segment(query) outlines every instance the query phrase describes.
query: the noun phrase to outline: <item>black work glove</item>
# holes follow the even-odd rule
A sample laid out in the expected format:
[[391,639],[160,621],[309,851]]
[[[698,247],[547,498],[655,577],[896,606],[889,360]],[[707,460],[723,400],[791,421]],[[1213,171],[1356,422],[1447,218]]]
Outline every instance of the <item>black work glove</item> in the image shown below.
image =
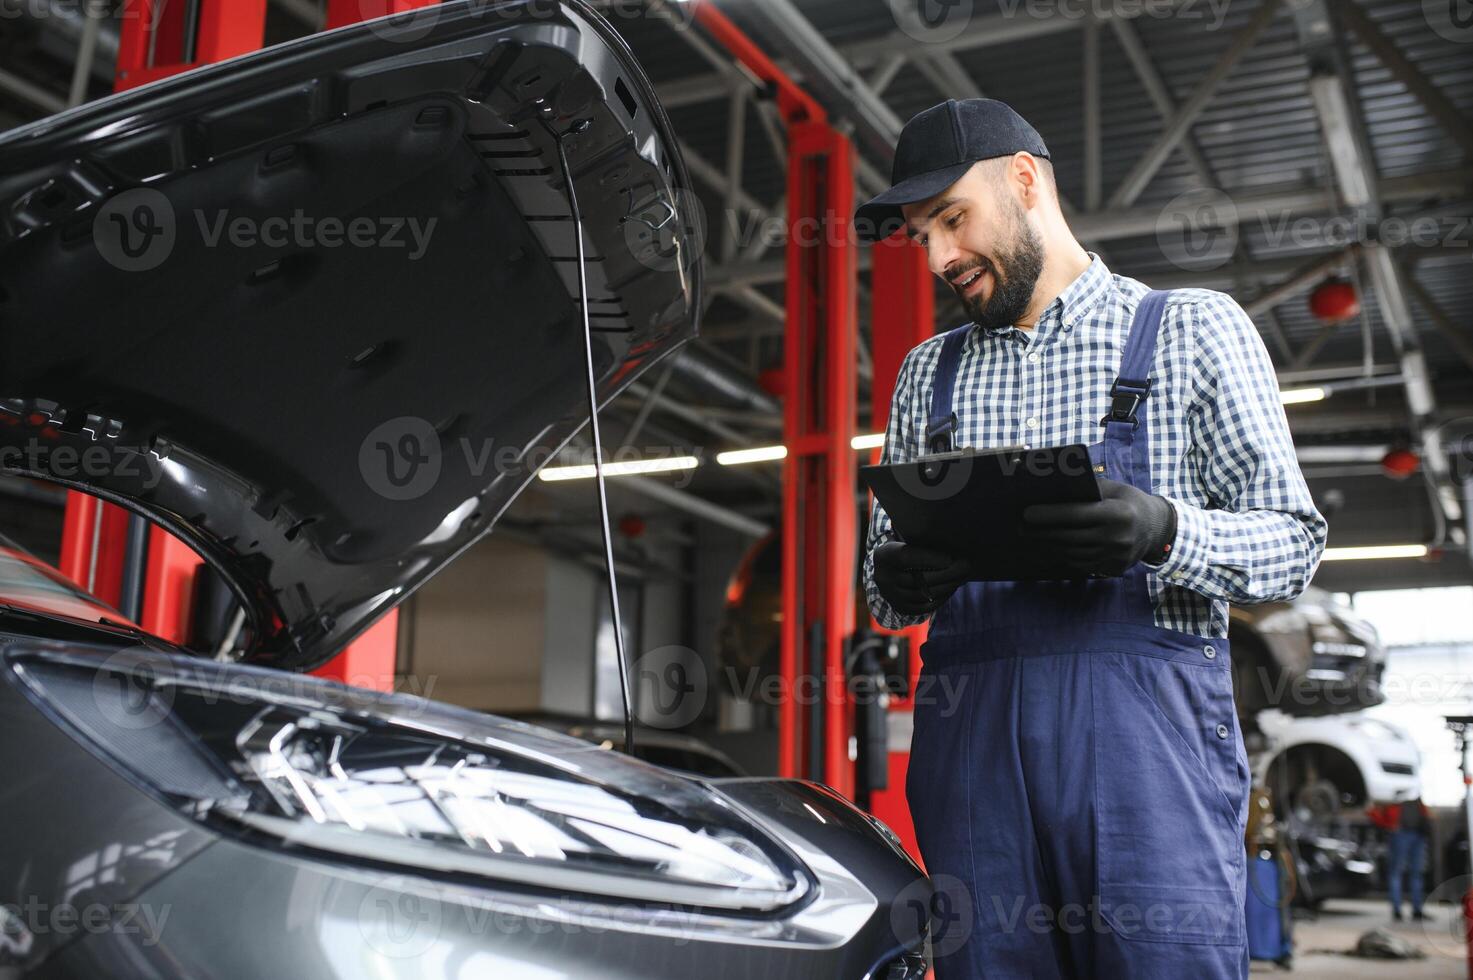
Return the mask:
[[959,586],[969,579],[971,563],[965,559],[958,559],[934,550],[905,544],[899,541],[889,541],[874,549],[874,580],[879,593],[896,612],[908,616],[928,615],[944,603]]
[[1051,566],[1056,566],[1063,572],[1084,575],[1120,576],[1141,559],[1158,565],[1165,557],[1176,535],[1176,511],[1165,498],[1146,493],[1128,484],[1101,478],[1102,500],[1097,502],[1030,505],[1023,511],[1023,542],[1033,553],[1046,555]]

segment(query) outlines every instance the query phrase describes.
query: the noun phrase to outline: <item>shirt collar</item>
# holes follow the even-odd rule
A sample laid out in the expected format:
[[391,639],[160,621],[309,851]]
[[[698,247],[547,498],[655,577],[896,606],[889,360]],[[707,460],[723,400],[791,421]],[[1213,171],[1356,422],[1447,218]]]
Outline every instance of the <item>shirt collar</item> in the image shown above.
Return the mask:
[[1071,329],[1096,307],[1107,294],[1113,283],[1113,277],[1101,258],[1090,252],[1091,263],[1056,299],[1048,310],[1058,315],[1058,321],[1065,330]]
[[[1090,252],[1091,262],[1086,268],[1044,311],[1035,330],[1035,335],[1042,336],[1056,323],[1065,330],[1071,329],[1101,302],[1113,285],[1113,277],[1101,258],[1097,254]],[[993,336],[1002,336],[1017,329],[1014,325],[975,332]]]

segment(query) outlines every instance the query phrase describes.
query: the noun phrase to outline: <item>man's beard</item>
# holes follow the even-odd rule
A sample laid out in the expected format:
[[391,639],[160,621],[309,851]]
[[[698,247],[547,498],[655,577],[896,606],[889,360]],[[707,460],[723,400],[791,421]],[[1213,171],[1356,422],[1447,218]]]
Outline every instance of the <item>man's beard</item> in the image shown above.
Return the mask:
[[973,322],[984,329],[999,329],[1014,325],[1024,317],[1032,300],[1036,285],[1043,268],[1043,245],[1037,233],[1019,213],[1014,218],[1015,237],[1011,247],[1005,250],[999,249],[991,264],[994,280],[992,292],[985,297],[962,298],[963,306]]

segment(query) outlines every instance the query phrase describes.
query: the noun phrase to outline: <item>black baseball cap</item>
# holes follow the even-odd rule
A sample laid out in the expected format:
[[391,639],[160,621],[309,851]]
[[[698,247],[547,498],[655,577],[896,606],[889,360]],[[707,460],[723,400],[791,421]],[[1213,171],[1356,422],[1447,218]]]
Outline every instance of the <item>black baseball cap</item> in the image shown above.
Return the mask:
[[978,161],[1011,155],[1024,150],[1041,159],[1051,159],[1045,143],[1036,130],[1006,103],[990,99],[949,100],[915,115],[905,126],[898,141],[892,172],[892,187],[859,208],[854,219],[860,239],[868,243],[880,240],[899,230],[904,221],[901,206],[935,197],[959,179]]

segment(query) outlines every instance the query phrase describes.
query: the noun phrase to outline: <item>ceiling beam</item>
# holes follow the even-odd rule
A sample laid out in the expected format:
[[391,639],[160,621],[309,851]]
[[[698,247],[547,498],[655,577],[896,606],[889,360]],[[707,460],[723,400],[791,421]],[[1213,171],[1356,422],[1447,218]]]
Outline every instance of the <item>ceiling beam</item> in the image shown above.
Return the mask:
[[80,39],[67,101],[69,107],[80,105],[85,101],[96,63],[96,56],[105,14],[98,1],[89,4],[83,3],[84,25]]
[[1153,145],[1138,159],[1109,200],[1110,208],[1128,207],[1134,202],[1207,106],[1217,89],[1256,41],[1278,12],[1279,0],[1263,0],[1262,4],[1187,99],[1170,119]]
[[1101,71],[1101,31],[1099,22],[1091,20],[1084,26],[1082,62],[1083,89],[1081,96],[1083,104],[1084,176],[1083,206],[1086,212],[1096,211],[1101,207],[1103,194],[1103,149]]
[[[1290,409],[1291,428],[1295,437],[1322,436],[1342,436],[1347,433],[1371,431],[1401,433],[1409,431],[1406,408],[1398,404],[1383,404],[1376,407],[1345,410],[1322,407],[1334,404],[1333,398],[1306,412],[1297,406]],[[1445,406],[1444,417],[1455,419],[1473,414],[1473,403]]]
[[1421,104],[1459,146],[1467,159],[1473,159],[1473,128],[1454,103],[1418,68],[1406,57],[1396,45],[1355,2],[1344,2],[1336,8],[1342,20],[1371,51],[1380,62]]
[[875,92],[882,94],[908,62],[908,56],[901,51],[893,54],[873,70],[868,77],[868,83]]
[[[922,41],[898,29],[866,40],[840,46],[836,49],[853,68],[862,69],[883,65],[899,51],[913,51],[923,46],[927,53],[933,55],[1018,43],[1030,39],[1077,29],[1083,21],[1072,17],[1044,17],[1018,16],[1019,12],[972,18],[968,26],[953,38],[930,37]],[[724,97],[726,87],[719,73],[676,79],[660,85],[661,101],[668,107],[688,106]],[[780,66],[797,74],[794,63],[779,60]],[[1104,18],[1109,19],[1112,15],[1104,11]]]
[[[1229,199],[1233,207],[1219,216],[1225,226],[1240,226],[1256,222],[1263,228],[1271,229],[1299,215],[1321,215],[1341,210],[1332,193],[1321,187],[1301,186],[1289,189],[1232,193]],[[1099,212],[1074,215],[1070,223],[1079,240],[1090,242],[1156,234],[1164,216],[1160,206],[1108,208]],[[1420,202],[1433,197],[1465,198],[1473,189],[1473,169],[1466,168],[1382,179],[1377,186],[1384,202]]]
[[1466,328],[1460,328],[1447,313],[1415,278],[1411,271],[1403,263],[1402,270],[1407,291],[1412,298],[1424,311],[1433,325],[1469,368],[1473,371],[1473,342]]
[[[1366,133],[1364,115],[1349,67],[1341,32],[1326,0],[1299,0],[1292,10],[1301,45],[1310,64],[1310,93],[1339,192],[1345,204],[1379,218],[1385,205],[1378,195],[1377,171]],[[1427,476],[1436,492],[1431,497],[1441,531],[1439,538],[1446,536],[1448,522],[1461,519],[1461,501],[1453,483],[1440,432],[1436,426],[1437,405],[1418,330],[1411,313],[1403,271],[1384,242],[1372,241],[1362,244],[1361,253],[1379,310],[1400,364],[1413,435],[1419,447]]]
[[968,99],[978,99],[986,97],[983,90],[973,77],[964,69],[953,54],[944,53],[914,58],[914,67],[936,88],[943,98]]
[[[1339,210],[1332,194],[1320,187],[1302,186],[1293,188],[1241,194],[1232,198],[1234,207],[1219,214],[1225,226],[1258,225],[1269,229],[1300,217],[1324,215]],[[1077,214],[1069,221],[1076,236],[1087,244],[1156,234],[1163,215],[1158,206],[1127,209]],[[1385,178],[1377,185],[1382,202],[1419,202],[1438,197],[1464,199],[1473,194],[1473,168]],[[782,260],[770,259],[757,262],[708,266],[705,281],[709,288],[720,289],[782,281],[786,275],[786,264]],[[1186,283],[1230,282],[1241,275],[1236,266],[1216,270],[1195,271],[1158,277]],[[1305,260],[1300,259],[1268,260],[1246,266],[1251,273],[1277,278],[1295,271]],[[861,272],[869,267],[869,249],[861,249],[858,255]]]
[[723,526],[753,538],[763,538],[771,532],[771,526],[733,510],[710,502],[689,492],[681,490],[654,479],[642,476],[621,476],[611,479],[610,485],[630,490],[709,522]]
[[5,92],[19,99],[30,106],[48,113],[57,113],[67,108],[67,100],[43,87],[11,72],[0,68],[0,92]]
[[1353,247],[1345,251],[1315,259],[1297,269],[1284,280],[1243,304],[1244,310],[1252,317],[1268,311],[1288,300],[1304,293],[1322,281],[1330,274],[1353,263],[1359,248]]
[[729,102],[726,141],[725,174],[724,178],[726,185],[723,201],[723,213],[730,219],[723,223],[720,245],[720,254],[724,262],[731,262],[737,254],[739,229],[736,221],[731,219],[737,213],[742,192],[745,157],[747,116],[751,90],[745,87],[738,87],[733,89]]
[[892,159],[903,123],[893,110],[867,83],[850,61],[833,46],[789,0],[731,0],[722,6],[735,17],[748,25],[766,44],[771,51],[796,65],[804,80],[804,86],[835,116],[852,124],[854,139],[875,159],[888,165]]
[[[1177,104],[1146,50],[1133,21],[1112,17],[1109,24],[1143,88],[1163,119],[1171,119],[1178,111]],[[1180,140],[1179,150],[1206,186],[1216,187],[1218,182],[1194,137],[1188,131]]]

